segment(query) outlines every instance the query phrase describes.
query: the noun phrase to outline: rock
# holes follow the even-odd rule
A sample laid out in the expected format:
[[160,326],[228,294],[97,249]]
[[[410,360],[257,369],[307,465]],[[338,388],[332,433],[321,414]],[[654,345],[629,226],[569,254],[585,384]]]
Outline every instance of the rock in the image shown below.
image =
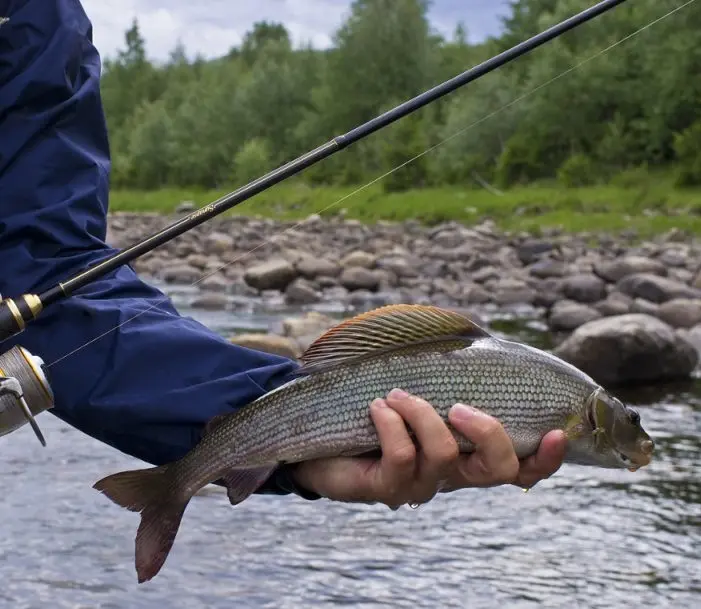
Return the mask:
[[181,201],[175,209],[176,214],[184,214],[192,212],[197,208],[196,204],[192,201]]
[[640,313],[653,316],[657,316],[659,305],[642,298],[635,298],[632,302],[630,308],[630,313]]
[[312,335],[319,335],[337,323],[335,319],[312,310],[303,316],[286,318],[282,321],[283,335],[295,339],[305,336]]
[[574,301],[584,303],[594,303],[606,297],[606,286],[602,279],[591,273],[585,273],[568,277],[562,281],[562,291],[567,298]]
[[701,270],[697,271],[693,278],[691,282],[691,286],[692,288],[701,290]]
[[244,275],[245,282],[250,286],[262,291],[270,289],[283,291],[296,277],[297,273],[293,266],[285,260],[281,259],[273,259],[247,269]]
[[484,304],[490,302],[492,298],[491,294],[486,289],[479,285],[475,284],[468,284],[463,286],[461,302],[466,305],[479,304]]
[[328,301],[333,301],[342,302],[348,298],[349,293],[347,289],[339,285],[335,285],[324,289],[324,299]]
[[291,359],[295,359],[300,355],[300,350],[296,343],[289,338],[272,334],[247,333],[235,336],[230,338],[230,342],[247,348],[278,355]]
[[527,285],[523,280],[507,278],[497,281],[491,288],[494,294],[494,301],[498,304],[504,305],[521,304],[532,304],[536,298],[536,294],[534,289]]
[[594,272],[600,277],[607,281],[614,283],[629,275],[643,273],[662,276],[667,276],[667,269],[661,262],[647,257],[632,255],[616,259],[604,261],[594,266]]
[[175,283],[180,284],[191,284],[198,280],[201,276],[201,271],[191,266],[181,263],[177,263],[166,267],[166,268],[161,271],[160,276],[165,282],[171,284]]
[[209,261],[209,257],[203,254],[194,253],[187,256],[185,262],[189,265],[195,267],[202,270],[206,268]]
[[367,268],[360,266],[351,266],[343,269],[339,281],[346,288],[351,291],[361,289],[365,289],[373,291],[378,289],[380,282],[379,277]]
[[191,306],[196,309],[219,310],[225,309],[228,303],[228,299],[226,295],[218,292],[204,292],[192,301]]
[[546,258],[537,261],[529,267],[529,273],[534,276],[543,279],[550,278],[563,277],[566,273],[567,269],[567,265],[562,261]]
[[562,297],[561,280],[552,276],[550,278],[539,280],[531,285],[535,291],[535,297],[533,301],[534,306],[549,308],[553,306]]
[[502,274],[499,270],[491,266],[485,266],[474,272],[470,274],[470,280],[476,283],[484,283],[491,280],[497,280]]
[[658,259],[661,263],[667,267],[685,267],[687,260],[687,254],[684,250],[678,249],[667,249],[661,253]]
[[234,239],[230,235],[215,231],[207,235],[204,245],[206,253],[217,254],[221,254],[230,253],[234,247]]
[[226,292],[229,288],[231,284],[231,281],[222,275],[215,274],[207,277],[197,284],[201,290],[217,292]]
[[695,348],[687,341],[677,335],[672,327],[657,318],[643,314],[628,314],[617,316],[607,317],[586,323],[578,328],[553,351],[556,355],[576,366],[602,384],[613,385],[651,383],[684,378],[688,377],[697,365],[699,356]]
[[690,328],[701,323],[701,300],[679,298],[670,300],[660,305],[657,311],[657,317],[668,324],[676,328]]
[[310,304],[318,302],[320,299],[320,295],[308,281],[302,278],[297,278],[287,286],[285,293],[285,300],[290,304]]
[[696,289],[674,280],[649,273],[636,273],[624,277],[616,283],[616,288],[620,291],[632,297],[639,297],[654,303],[661,303],[674,298],[701,298],[701,290]]
[[633,300],[628,296],[619,292],[614,291],[609,294],[606,299],[594,304],[594,308],[604,316],[621,315],[628,313],[630,310]]
[[366,269],[371,269],[375,267],[376,263],[376,257],[368,252],[359,250],[350,253],[341,259],[340,264],[343,268],[360,267]]
[[297,262],[296,267],[299,274],[308,279],[315,279],[320,276],[331,277],[336,277],[340,272],[340,266],[336,263],[323,258],[318,258],[306,256]]
[[539,257],[553,249],[553,244],[547,241],[529,239],[524,242],[516,246],[516,253],[522,264],[527,265],[536,261]]
[[694,277],[692,272],[685,268],[674,267],[668,270],[668,277],[675,280],[685,284],[690,284]]
[[683,333],[683,338],[689,342],[695,347],[701,359],[701,323],[687,330],[677,330],[677,333]]
[[433,236],[432,240],[435,245],[448,249],[452,249],[458,247],[464,243],[465,237],[460,230],[442,230]]
[[587,323],[602,317],[601,313],[595,309],[585,304],[568,300],[563,300],[556,303],[551,310],[548,319],[548,324],[551,329],[557,331],[571,331]]

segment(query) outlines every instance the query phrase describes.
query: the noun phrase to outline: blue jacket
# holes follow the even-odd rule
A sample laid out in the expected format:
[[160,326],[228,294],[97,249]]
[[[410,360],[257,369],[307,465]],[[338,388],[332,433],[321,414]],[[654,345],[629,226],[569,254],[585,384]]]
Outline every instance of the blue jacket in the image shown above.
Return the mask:
[[[48,309],[20,335],[0,346],[4,351],[17,342],[45,360],[55,397],[54,414],[73,427],[125,453],[156,465],[179,458],[198,441],[204,423],[215,415],[236,410],[286,380],[297,364],[288,359],[236,346],[190,318],[181,317],[161,292],[141,281],[130,267],[123,267]],[[10,17],[0,28],[0,261],[0,294],[7,297],[39,292],[115,252],[105,244],[110,164],[107,132],[100,95],[100,59],[92,41],[92,26],[78,0],[0,0],[0,17]],[[279,470],[260,492],[311,494],[294,488],[284,470]]]

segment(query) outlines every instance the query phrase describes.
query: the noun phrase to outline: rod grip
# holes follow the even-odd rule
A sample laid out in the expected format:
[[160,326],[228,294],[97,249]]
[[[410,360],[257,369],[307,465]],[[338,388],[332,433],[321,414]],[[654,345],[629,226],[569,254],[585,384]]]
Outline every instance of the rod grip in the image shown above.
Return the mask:
[[36,295],[27,294],[16,300],[9,298],[0,301],[0,343],[5,341],[15,336],[24,330],[27,324],[31,322],[43,309],[40,299]]

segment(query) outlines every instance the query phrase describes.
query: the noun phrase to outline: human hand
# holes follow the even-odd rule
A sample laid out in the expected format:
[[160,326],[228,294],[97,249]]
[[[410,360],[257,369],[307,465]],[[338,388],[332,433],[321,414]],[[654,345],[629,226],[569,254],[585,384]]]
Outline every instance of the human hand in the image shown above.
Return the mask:
[[[382,503],[394,509],[406,503],[414,504],[427,503],[438,492],[447,492],[470,487],[486,487],[507,484],[530,487],[553,474],[561,465],[564,457],[565,437],[562,431],[552,431],[544,437],[536,454],[520,462],[502,425],[494,418],[463,405],[455,405],[448,415],[453,429],[476,445],[475,453],[461,456],[452,433],[431,405],[422,399],[394,390],[384,399],[375,400],[370,407],[370,413],[378,434],[382,451],[382,458],[343,457],[302,462],[293,471],[293,475],[300,486],[332,500],[351,502]],[[416,445],[406,429],[407,424],[416,436]]]

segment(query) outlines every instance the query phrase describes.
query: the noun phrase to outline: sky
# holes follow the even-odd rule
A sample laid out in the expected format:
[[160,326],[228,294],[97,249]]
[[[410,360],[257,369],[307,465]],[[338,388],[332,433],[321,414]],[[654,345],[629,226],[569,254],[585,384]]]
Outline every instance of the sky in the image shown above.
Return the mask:
[[[135,16],[138,20],[149,58],[158,61],[165,60],[179,40],[184,44],[187,55],[192,58],[198,53],[207,58],[221,56],[240,43],[243,37],[256,21],[265,20],[284,23],[296,44],[309,42],[318,49],[331,45],[331,36],[348,13],[351,0],[86,0],[82,0],[82,4],[93,25],[93,40],[103,58],[114,56],[117,50],[124,47],[124,34]],[[433,0],[429,15],[433,28],[449,37],[460,20],[465,24],[470,42],[479,42],[489,35],[498,34],[500,27],[500,17],[507,12],[508,0]]]

